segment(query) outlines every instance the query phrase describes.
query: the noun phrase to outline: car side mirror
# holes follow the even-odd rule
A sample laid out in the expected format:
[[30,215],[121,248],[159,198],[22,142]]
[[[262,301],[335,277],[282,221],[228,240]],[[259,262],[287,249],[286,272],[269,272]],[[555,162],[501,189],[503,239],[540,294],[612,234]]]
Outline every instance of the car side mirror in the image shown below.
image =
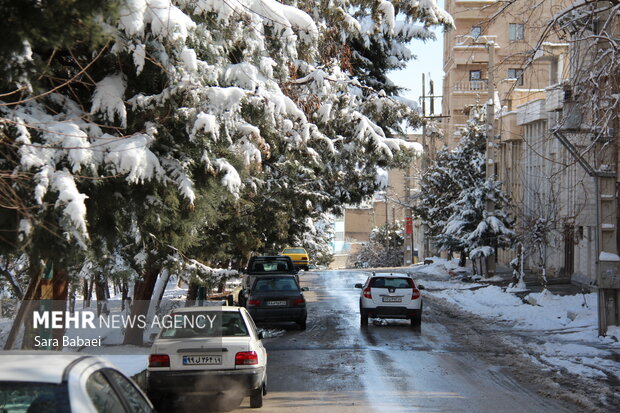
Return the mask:
[[258,334],[258,339],[261,340],[264,338],[264,335],[262,331],[259,331]]
[[418,285],[418,289],[421,290],[425,290],[425,287],[422,285]]
[[363,287],[364,286],[360,283],[356,283],[358,284],[355,284],[355,288],[357,288],[362,289]]
[[309,291],[309,288],[307,287],[303,287],[302,286],[301,291]]

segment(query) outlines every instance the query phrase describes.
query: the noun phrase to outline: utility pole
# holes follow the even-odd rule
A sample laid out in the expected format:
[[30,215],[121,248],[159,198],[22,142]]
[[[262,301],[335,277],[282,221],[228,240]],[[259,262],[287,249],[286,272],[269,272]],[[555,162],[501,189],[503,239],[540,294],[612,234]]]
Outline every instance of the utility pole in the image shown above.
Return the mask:
[[[487,142],[486,151],[486,180],[494,178],[495,172],[495,164],[496,160],[495,155],[494,130],[495,116],[494,103],[495,99],[494,78],[495,42],[489,41],[486,45],[488,49],[488,65],[487,69],[488,85],[488,99],[486,107],[486,138]],[[496,272],[495,252],[486,257],[486,263],[487,275],[489,278],[494,277]],[[495,203],[487,197],[486,206],[487,215],[494,215],[495,209]]]
[[[422,143],[424,152],[422,160],[422,170],[425,171],[429,168],[429,158],[427,141],[426,130],[426,122],[423,122],[422,129]],[[430,254],[430,243],[428,235],[428,225],[425,225],[424,236],[424,252],[422,258],[427,258]],[[426,104],[425,79],[425,75],[426,74],[422,73],[422,115],[423,119],[426,118],[426,109],[425,111]]]
[[413,201],[411,197],[411,181],[412,175],[411,161],[409,161],[405,173],[404,185],[406,209],[405,212],[405,242],[404,263],[404,267],[413,264],[413,227],[412,208],[411,206]]

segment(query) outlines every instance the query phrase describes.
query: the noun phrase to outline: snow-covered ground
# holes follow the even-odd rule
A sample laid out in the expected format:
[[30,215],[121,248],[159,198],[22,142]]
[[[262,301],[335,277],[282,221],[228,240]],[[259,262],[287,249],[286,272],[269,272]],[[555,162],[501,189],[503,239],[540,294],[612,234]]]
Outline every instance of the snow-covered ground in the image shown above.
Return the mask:
[[522,298],[498,286],[478,283],[466,283],[453,275],[457,267],[457,260],[449,261],[439,258],[432,258],[433,263],[428,265],[414,265],[410,270],[427,289],[425,293],[449,302],[468,312],[500,322],[517,335],[534,338],[530,340],[524,340],[525,352],[529,353],[533,361],[550,372],[561,373],[565,371],[583,376],[594,378],[607,378],[610,372],[620,381],[620,327],[610,327],[606,337],[598,337],[597,308],[597,294],[557,295],[548,291],[527,294]]

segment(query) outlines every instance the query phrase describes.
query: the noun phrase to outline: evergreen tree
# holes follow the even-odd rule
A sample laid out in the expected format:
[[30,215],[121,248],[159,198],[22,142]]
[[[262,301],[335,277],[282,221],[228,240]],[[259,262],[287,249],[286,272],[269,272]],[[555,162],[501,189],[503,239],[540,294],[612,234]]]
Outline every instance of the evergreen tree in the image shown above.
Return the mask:
[[373,228],[369,236],[369,242],[364,244],[357,253],[349,256],[349,266],[362,267],[362,268],[391,267],[401,266],[404,260],[404,245],[405,241],[402,222],[397,223],[388,223],[378,227]]
[[[467,128],[461,129],[461,139],[458,147],[452,150],[444,148],[438,153],[437,160],[426,172],[421,183],[421,193],[413,212],[428,226],[427,236],[432,236],[436,246],[442,250],[462,253],[461,265],[465,265],[464,258],[468,253],[473,258],[489,255],[498,248],[509,246],[514,235],[511,229],[513,222],[504,210],[509,204],[507,197],[501,190],[501,183],[486,179],[485,162],[486,137],[484,112],[478,107],[471,107]],[[490,214],[486,210],[487,201],[493,201],[495,205],[495,212]]]
[[[343,202],[357,203],[378,189],[376,167],[399,166],[416,150],[405,141],[393,137],[402,131],[403,120],[415,126],[419,121],[415,107],[398,99],[383,74],[410,59],[403,46],[411,39],[428,37],[430,25],[451,25],[451,19],[432,2],[399,2],[406,20],[398,24],[390,1],[339,2],[334,9],[329,2],[292,1],[307,12],[274,1],[164,0],[123,0],[98,3],[69,0],[58,3],[46,2],[5,2],[2,6],[20,21],[34,8],[34,18],[13,34],[15,42],[1,50],[11,67],[0,85],[0,134],[4,146],[2,186],[8,196],[0,214],[2,228],[7,251],[24,250],[37,260],[46,256],[32,252],[48,248],[76,275],[85,258],[100,266],[124,261],[145,286],[136,297],[148,297],[161,266],[185,262],[189,270],[205,275],[212,273],[195,262],[226,266],[231,259],[255,251],[275,250],[295,242],[315,242],[325,237],[306,238],[312,222],[319,222],[324,213],[339,211]],[[371,72],[371,58],[378,62]]]

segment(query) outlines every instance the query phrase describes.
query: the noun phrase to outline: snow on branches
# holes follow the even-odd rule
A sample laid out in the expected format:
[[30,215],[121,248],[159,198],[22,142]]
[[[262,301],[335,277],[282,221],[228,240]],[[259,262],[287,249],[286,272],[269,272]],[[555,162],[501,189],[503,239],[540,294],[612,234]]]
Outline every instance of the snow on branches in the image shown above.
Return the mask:
[[[27,52],[19,51],[25,66],[36,59],[48,65],[44,76],[33,66],[7,81],[18,79],[28,85],[2,84],[0,103],[1,129],[15,144],[14,172],[33,174],[32,184],[21,187],[19,192],[46,217],[55,207],[62,230],[76,237],[84,248],[89,235],[89,198],[96,202],[101,179],[113,179],[119,186],[114,196],[122,200],[135,195],[137,187],[154,194],[139,194],[149,200],[164,187],[174,187],[181,202],[191,209],[212,180],[238,200],[246,189],[256,194],[258,186],[280,188],[276,181],[289,172],[301,185],[286,185],[321,213],[344,201],[354,200],[375,190],[376,164],[385,167],[403,150],[418,150],[396,136],[402,132],[403,120],[414,126],[419,121],[417,108],[398,98],[385,74],[413,57],[406,45],[414,38],[429,39],[431,25],[452,26],[452,19],[431,0],[392,3],[384,0],[371,3],[335,1],[332,7],[309,1],[295,2],[295,7],[272,0],[123,0],[118,15],[89,16],[100,26],[103,40],[95,50],[70,38],[50,55],[24,40]],[[352,68],[351,59],[366,62],[364,67]],[[148,201],[145,206],[153,210],[158,203]],[[338,25],[339,18],[349,23]],[[36,213],[28,216],[36,221]]]
[[[414,211],[429,227],[429,236],[434,237],[435,244],[442,250],[467,253],[472,258],[488,256],[497,248],[506,247],[510,245],[515,235],[512,229],[513,221],[504,210],[510,203],[501,189],[501,183],[485,177],[485,158],[486,136],[484,125],[485,119],[482,111],[473,108],[467,127],[462,130],[460,144],[453,150],[444,149],[439,152],[436,161],[426,172],[421,183],[421,193]],[[494,211],[487,211],[487,204],[491,200],[495,206]]]

